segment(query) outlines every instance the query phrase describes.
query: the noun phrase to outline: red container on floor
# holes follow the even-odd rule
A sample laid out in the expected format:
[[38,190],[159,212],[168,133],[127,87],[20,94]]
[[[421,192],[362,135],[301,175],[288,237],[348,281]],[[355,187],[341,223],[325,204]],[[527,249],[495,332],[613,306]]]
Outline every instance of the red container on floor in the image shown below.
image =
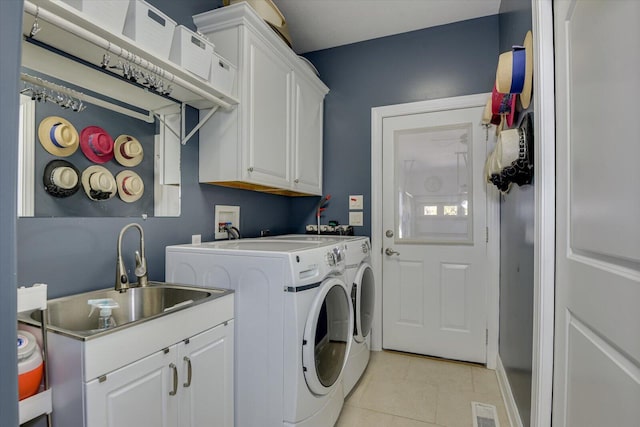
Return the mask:
[[38,393],[43,373],[43,361],[40,349],[34,336],[30,332],[19,330],[17,338],[18,360],[18,371],[19,401]]

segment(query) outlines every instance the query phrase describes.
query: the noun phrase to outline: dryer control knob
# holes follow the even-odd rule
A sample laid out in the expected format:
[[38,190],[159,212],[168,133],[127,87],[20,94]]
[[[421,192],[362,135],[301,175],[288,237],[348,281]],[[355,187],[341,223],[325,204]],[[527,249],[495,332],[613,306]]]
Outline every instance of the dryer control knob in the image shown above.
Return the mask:
[[369,249],[369,248],[367,243],[363,243],[361,246],[362,251],[364,254],[368,253]]

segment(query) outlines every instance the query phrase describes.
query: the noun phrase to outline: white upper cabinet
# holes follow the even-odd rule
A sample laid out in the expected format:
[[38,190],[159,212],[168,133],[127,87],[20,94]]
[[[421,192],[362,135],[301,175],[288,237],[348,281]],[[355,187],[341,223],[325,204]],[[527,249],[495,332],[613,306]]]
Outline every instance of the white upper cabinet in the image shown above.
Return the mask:
[[322,149],[323,101],[328,89],[311,70],[245,2],[196,15],[193,19],[199,30],[215,43],[217,51],[238,67],[238,85],[235,89],[240,102],[236,110],[217,112],[200,130],[200,147],[199,172],[200,182],[285,195],[322,195]]

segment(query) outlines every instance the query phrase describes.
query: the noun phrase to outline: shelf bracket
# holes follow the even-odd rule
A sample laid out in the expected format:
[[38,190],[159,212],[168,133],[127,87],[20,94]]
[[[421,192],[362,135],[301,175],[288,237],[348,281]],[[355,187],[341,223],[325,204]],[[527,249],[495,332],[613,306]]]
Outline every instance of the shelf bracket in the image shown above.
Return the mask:
[[[219,108],[219,106],[216,106],[211,109],[210,110],[206,115],[181,141],[181,145],[185,145],[190,138],[213,116]],[[185,112],[183,108],[183,118]]]

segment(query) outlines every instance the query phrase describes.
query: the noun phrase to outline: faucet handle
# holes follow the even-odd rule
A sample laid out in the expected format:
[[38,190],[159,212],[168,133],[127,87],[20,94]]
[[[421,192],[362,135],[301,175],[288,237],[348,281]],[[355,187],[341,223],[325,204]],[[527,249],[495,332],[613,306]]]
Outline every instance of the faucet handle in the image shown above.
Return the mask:
[[140,252],[136,250],[135,253],[136,264],[135,271],[135,275],[139,278],[147,274],[146,260],[142,256],[141,258]]

